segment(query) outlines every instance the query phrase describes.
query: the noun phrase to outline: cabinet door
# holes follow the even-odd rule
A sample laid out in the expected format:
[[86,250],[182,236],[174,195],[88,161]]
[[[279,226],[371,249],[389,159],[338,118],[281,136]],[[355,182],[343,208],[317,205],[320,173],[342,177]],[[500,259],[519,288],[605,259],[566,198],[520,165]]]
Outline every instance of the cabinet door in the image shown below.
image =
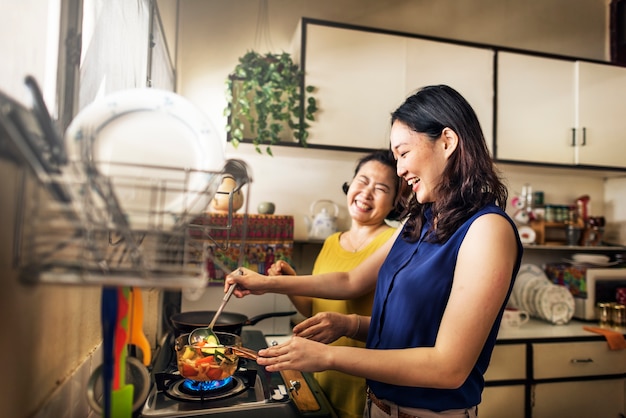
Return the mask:
[[406,63],[406,92],[407,96],[422,87],[429,85],[446,84],[458,91],[470,103],[477,115],[489,148],[493,152],[493,104],[494,92],[493,85],[494,49],[479,48],[419,39],[409,38],[407,42]]
[[504,345],[496,344],[493,351],[488,369],[485,374],[485,381],[489,382],[507,380],[524,380],[526,377],[526,345],[522,344],[518,344]]
[[525,417],[525,392],[524,385],[513,385],[511,386],[502,386],[486,387],[483,392],[482,401],[478,407],[479,418],[521,418]]
[[533,375],[535,379],[542,379],[585,376],[599,376],[613,374],[622,374],[626,372],[626,353],[622,350],[610,350],[605,341],[589,341],[591,342],[553,343],[542,343],[532,344],[533,354]]
[[577,164],[617,167],[626,167],[626,161],[624,157],[626,150],[626,124],[624,120],[624,103],[626,96],[626,68],[586,62],[577,62],[579,94],[578,108],[577,153]]
[[404,76],[406,39],[398,36],[317,25],[308,23],[306,41],[306,84],[316,87],[315,93],[320,111],[317,115],[317,121],[311,123],[309,144],[363,148],[376,148],[389,147],[390,114],[405,98]]
[[580,418],[613,418],[623,416],[624,412],[624,395],[625,387],[623,379],[603,380],[568,382],[537,384],[533,387],[532,418],[553,418],[557,417]]
[[435,84],[447,84],[459,91],[469,102],[476,112],[490,149],[493,141],[493,64],[494,50],[487,48],[477,48],[396,35],[312,24],[307,24],[306,47],[306,84],[316,87],[316,94],[320,111],[317,120],[311,124],[309,143],[313,144],[359,148],[374,148],[387,147],[389,143],[390,115],[407,97],[423,86]]
[[574,163],[573,129],[575,125],[575,67],[572,62],[541,57],[513,53],[499,52],[497,59],[497,107],[496,158],[500,160],[562,164],[570,165]]

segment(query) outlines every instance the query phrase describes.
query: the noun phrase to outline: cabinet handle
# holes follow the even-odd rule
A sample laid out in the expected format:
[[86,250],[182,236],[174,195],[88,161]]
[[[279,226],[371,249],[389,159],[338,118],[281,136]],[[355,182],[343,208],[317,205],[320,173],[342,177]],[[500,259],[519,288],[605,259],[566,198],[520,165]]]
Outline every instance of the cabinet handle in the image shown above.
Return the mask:
[[571,145],[573,148],[576,144],[576,128],[572,128],[572,140]]
[[583,127],[583,135],[582,146],[585,146],[586,144],[586,127]]
[[574,364],[589,363],[593,363],[593,359],[589,358],[585,358],[587,359],[571,359],[570,362]]

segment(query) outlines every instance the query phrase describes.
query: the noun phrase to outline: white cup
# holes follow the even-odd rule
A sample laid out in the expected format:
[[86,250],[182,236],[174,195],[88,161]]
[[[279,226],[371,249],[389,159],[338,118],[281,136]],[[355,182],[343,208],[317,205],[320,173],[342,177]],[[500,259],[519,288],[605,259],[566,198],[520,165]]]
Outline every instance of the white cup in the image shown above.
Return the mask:
[[506,308],[503,314],[501,323],[501,327],[513,328],[522,326],[524,324],[529,321],[530,317],[526,311],[508,308]]

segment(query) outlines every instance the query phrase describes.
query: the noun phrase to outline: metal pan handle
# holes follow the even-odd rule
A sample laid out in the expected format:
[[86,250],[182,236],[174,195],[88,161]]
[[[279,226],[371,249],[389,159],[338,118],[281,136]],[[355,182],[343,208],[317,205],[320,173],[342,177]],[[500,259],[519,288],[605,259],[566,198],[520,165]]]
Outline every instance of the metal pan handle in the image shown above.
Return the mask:
[[251,318],[246,321],[244,325],[255,325],[262,320],[277,317],[292,316],[298,313],[295,311],[288,311],[286,312],[274,312],[263,314],[258,315]]

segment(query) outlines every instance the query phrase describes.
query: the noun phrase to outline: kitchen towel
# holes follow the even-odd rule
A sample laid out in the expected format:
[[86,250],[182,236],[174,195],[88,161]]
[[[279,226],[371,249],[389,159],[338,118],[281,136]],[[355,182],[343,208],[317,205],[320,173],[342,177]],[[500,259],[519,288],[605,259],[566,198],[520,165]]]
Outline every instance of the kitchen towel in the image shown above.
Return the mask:
[[584,330],[604,335],[611,350],[621,350],[626,348],[626,340],[623,334],[619,332],[597,327],[593,327],[583,326]]

